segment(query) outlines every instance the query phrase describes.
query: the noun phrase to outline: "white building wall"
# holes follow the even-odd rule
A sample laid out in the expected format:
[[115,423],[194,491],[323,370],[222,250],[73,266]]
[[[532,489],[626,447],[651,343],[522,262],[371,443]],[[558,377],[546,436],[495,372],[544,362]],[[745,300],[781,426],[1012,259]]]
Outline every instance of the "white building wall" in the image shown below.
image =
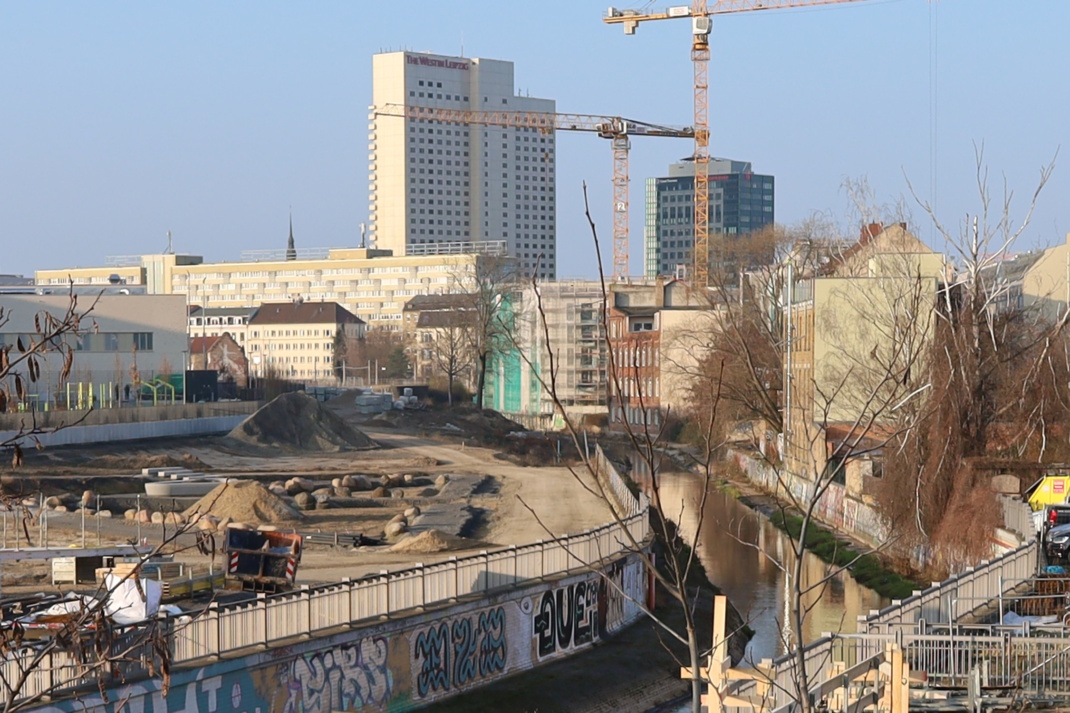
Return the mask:
[[[183,296],[149,295],[103,295],[98,298],[79,294],[77,308],[80,314],[92,306],[92,311],[81,320],[79,334],[85,347],[75,352],[69,382],[93,386],[93,393],[97,394],[102,384],[113,391],[133,382],[135,370],[145,383],[160,373],[181,373],[188,348],[186,306]],[[5,344],[14,343],[21,334],[25,344],[35,333],[34,316],[46,312],[61,320],[69,305],[69,295],[5,295],[0,297],[0,306],[8,320],[0,329],[0,338]],[[21,370],[27,389],[38,403],[53,402],[58,391],[65,388],[60,379],[64,361],[59,353],[46,353],[41,362],[41,378],[35,383],[27,382],[25,369]],[[142,346],[134,350],[132,336],[151,334],[151,348],[147,348],[144,336],[139,338]],[[74,335],[69,335],[66,340],[73,344]]]

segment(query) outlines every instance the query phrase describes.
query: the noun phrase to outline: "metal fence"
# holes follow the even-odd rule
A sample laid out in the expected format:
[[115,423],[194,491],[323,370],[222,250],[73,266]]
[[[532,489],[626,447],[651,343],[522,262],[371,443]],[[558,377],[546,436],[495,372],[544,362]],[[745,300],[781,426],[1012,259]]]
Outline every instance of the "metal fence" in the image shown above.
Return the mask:
[[[304,586],[298,591],[271,596],[260,595],[254,600],[223,606],[214,604],[188,621],[167,622],[172,665],[282,642],[287,640],[435,604],[596,566],[631,550],[630,542],[645,543],[651,534],[645,500],[636,500],[622,482],[611,487],[628,496],[625,505],[632,513],[620,521],[577,534],[478,554],[321,586]],[[28,666],[31,670],[20,690],[20,699],[93,683],[102,677],[108,686],[112,678],[79,662],[71,653],[57,650],[34,662],[34,650],[29,647],[6,657],[0,664],[0,675],[8,682],[17,681]],[[144,656],[134,651],[122,668],[122,677],[131,678],[144,674],[151,651],[147,648]],[[144,634],[144,629],[130,629],[127,637]],[[620,479],[612,467],[606,477]]]
[[[903,646],[912,669],[927,671],[930,682],[962,686],[970,669],[989,658],[989,685],[1016,685],[1070,692],[1070,639],[1063,633],[1032,635],[1029,626],[959,625],[957,619],[985,605],[996,606],[1003,597],[1036,574],[1038,547],[1033,541],[1010,552],[969,569],[904,600],[894,600],[889,607],[858,618],[858,634],[835,635],[827,634],[803,648],[808,686],[811,690],[828,680],[832,662],[843,662],[848,668],[881,653],[890,642]],[[799,665],[794,651],[773,660],[763,660],[760,665],[768,671],[770,685],[762,709],[775,711],[791,703],[796,696]],[[755,696],[760,688],[755,680],[732,681],[727,692],[737,696]]]
[[600,445],[596,445],[593,461],[599,477],[605,479],[605,485],[613,492],[618,509],[618,515],[622,517],[630,517],[646,511],[649,506],[649,497],[640,491],[638,497],[632,494],[631,490],[606,456]]
[[949,623],[974,610],[980,602],[993,600],[1036,573],[1037,567],[1038,547],[1033,540],[996,558],[981,563],[913,595],[901,601],[893,600],[891,605],[879,611],[858,617],[857,629],[859,633],[885,633],[897,631],[914,631],[920,623]]

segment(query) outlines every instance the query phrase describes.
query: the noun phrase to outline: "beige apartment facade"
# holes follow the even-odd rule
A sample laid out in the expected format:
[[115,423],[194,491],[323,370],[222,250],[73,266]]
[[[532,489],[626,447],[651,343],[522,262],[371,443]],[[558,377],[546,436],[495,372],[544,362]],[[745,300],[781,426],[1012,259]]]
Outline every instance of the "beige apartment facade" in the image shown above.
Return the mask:
[[255,377],[262,377],[272,372],[283,378],[316,381],[336,379],[334,361],[336,339],[354,340],[364,338],[366,325],[362,320],[337,303],[325,302],[264,303],[250,319],[245,350]]
[[824,276],[808,276],[794,284],[787,326],[784,361],[785,376],[783,454],[787,471],[810,479],[825,469],[831,456],[846,457],[844,443],[873,444],[896,415],[893,407],[911,394],[909,375],[921,376],[932,335],[935,303],[949,270],[945,257],[928,249],[898,225],[885,233],[877,232],[851,249]]
[[259,252],[242,261],[207,263],[199,255],[142,255],[136,265],[37,270],[34,282],[39,286],[91,285],[106,284],[115,277],[131,285],[144,285],[149,294],[183,295],[189,306],[209,310],[225,308],[255,308],[264,303],[302,299],[308,302],[337,302],[375,329],[400,330],[404,304],[413,296],[465,291],[465,284],[475,277],[480,262],[505,253],[501,242],[457,243],[422,246],[421,254],[396,256],[391,251],[359,248],[313,249],[298,252],[297,259],[286,260],[284,250]]

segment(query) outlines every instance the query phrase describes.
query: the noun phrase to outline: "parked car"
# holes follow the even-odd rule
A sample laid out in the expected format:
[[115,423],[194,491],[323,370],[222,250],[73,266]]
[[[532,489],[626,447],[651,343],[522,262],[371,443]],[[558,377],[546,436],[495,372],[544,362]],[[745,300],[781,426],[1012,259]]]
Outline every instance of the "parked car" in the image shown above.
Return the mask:
[[1054,527],[1066,524],[1070,524],[1070,504],[1064,503],[1052,504],[1045,506],[1043,510],[1037,512],[1034,516],[1040,515],[1040,521],[1038,524],[1038,533],[1043,537],[1048,531]]
[[1049,563],[1053,563],[1066,560],[1070,551],[1070,524],[1063,524],[1051,527],[1045,534],[1044,543],[1044,550]]

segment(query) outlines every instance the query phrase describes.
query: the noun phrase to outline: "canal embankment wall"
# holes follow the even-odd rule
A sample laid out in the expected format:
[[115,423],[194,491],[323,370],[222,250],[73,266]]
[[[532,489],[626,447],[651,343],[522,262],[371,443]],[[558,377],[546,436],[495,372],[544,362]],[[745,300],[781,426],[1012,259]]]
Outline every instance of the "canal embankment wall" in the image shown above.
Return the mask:
[[[854,493],[845,485],[831,482],[817,501],[814,513],[819,521],[839,532],[872,547],[885,547],[892,538],[887,524],[873,501],[863,495]],[[799,502],[809,502],[813,496],[815,486],[813,481],[777,469],[754,455],[738,449],[728,449],[727,458],[748,480],[779,499],[788,493]],[[1008,552],[1033,538],[1033,530],[1029,506],[1020,499],[999,495],[1003,518],[1003,527],[996,528],[991,537],[994,553]],[[920,546],[907,553],[914,567],[923,568],[928,562],[932,553]]]
[[133,713],[328,713],[345,710],[408,711],[588,649],[642,616],[639,604],[646,598],[647,580],[639,556],[627,554],[596,569],[550,580],[526,582],[462,601],[447,603],[313,635],[297,636],[269,646],[254,646],[222,658],[210,655],[171,672],[170,688],[165,695],[158,676],[109,688],[106,701],[95,690],[35,708],[42,713],[115,713],[120,702]]

